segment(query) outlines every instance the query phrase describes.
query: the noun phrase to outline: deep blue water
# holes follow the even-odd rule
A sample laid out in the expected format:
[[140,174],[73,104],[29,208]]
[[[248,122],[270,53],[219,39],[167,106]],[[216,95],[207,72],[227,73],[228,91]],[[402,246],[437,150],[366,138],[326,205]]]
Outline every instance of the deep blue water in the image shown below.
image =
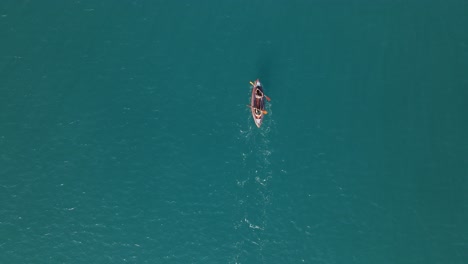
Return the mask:
[[[464,263],[468,262],[468,166],[467,108],[468,90],[468,3],[464,1],[428,2],[408,1],[295,1],[271,3],[260,1],[217,1],[198,3],[191,1],[134,1],[80,1],[66,2],[3,1],[0,5],[0,246],[0,263]],[[266,94],[272,98],[262,128],[256,128],[248,108],[251,80],[261,79]]]

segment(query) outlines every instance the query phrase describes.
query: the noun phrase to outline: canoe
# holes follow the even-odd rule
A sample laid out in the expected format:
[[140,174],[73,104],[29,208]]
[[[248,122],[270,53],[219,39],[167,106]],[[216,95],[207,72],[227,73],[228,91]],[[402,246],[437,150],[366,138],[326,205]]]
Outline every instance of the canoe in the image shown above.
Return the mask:
[[262,85],[258,79],[254,82],[251,82],[252,88],[251,102],[250,106],[253,118],[255,123],[259,129],[261,125],[263,120],[264,115],[267,111],[264,111],[265,105],[265,98]]

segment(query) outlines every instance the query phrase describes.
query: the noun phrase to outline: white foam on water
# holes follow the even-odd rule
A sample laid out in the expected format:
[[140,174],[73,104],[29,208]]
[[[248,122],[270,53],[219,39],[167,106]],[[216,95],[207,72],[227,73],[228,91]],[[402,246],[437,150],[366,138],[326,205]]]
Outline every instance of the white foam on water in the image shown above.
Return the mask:
[[250,111],[246,112],[245,124],[239,128],[239,133],[237,137],[240,146],[244,147],[238,158],[241,160],[241,167],[233,182],[236,186],[237,190],[237,215],[238,219],[234,222],[233,226],[241,235],[234,245],[235,251],[234,263],[241,263],[245,261],[245,258],[255,256],[264,263],[263,249],[268,241],[265,237],[266,232],[268,232],[269,212],[271,205],[271,198],[272,193],[269,183],[274,177],[271,158],[273,152],[270,136],[276,126],[272,109],[271,104],[267,102],[266,109],[268,112],[264,119],[261,127],[257,128],[250,114]]

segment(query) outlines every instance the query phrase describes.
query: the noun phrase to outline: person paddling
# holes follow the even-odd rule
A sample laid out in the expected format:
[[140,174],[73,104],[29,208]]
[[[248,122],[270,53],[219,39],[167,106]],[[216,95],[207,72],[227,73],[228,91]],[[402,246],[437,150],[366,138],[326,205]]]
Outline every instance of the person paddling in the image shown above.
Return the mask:
[[257,87],[256,90],[256,95],[255,95],[257,99],[259,99],[263,97],[263,94],[261,90]]

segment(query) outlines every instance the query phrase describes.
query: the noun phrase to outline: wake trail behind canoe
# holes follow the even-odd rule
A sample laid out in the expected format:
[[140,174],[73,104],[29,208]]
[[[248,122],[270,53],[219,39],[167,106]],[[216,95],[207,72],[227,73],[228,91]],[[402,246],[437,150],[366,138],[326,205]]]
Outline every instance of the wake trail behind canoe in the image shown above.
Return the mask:
[[242,160],[235,182],[236,186],[237,214],[237,218],[234,227],[241,235],[235,243],[236,253],[232,260],[236,262],[248,262],[253,261],[257,263],[265,263],[263,254],[263,250],[268,242],[265,235],[268,231],[269,213],[271,204],[270,200],[271,194],[269,183],[273,176],[271,161],[271,157],[272,151],[269,137],[271,133],[271,126],[273,122],[271,109],[269,109],[268,119],[264,123],[260,129],[254,125],[251,115],[246,118],[247,129],[240,129],[238,137],[239,145],[242,145],[240,156]]

